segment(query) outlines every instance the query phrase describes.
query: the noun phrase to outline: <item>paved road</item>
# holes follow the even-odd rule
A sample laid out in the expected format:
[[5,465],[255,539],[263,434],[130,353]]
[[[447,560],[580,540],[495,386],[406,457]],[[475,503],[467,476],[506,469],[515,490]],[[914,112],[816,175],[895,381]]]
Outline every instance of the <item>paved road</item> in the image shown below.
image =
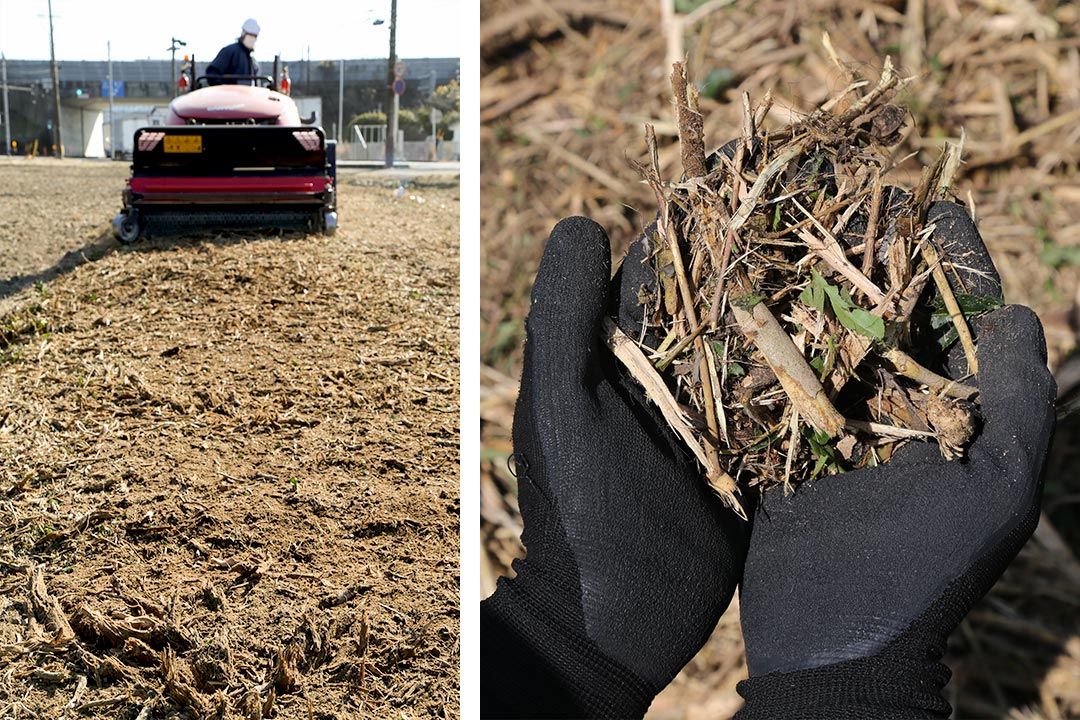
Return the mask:
[[392,169],[385,168],[381,162],[371,161],[344,161],[338,160],[338,168],[347,171],[368,174],[374,179],[380,177],[397,180],[426,175],[458,175],[460,171],[460,162],[397,162]]

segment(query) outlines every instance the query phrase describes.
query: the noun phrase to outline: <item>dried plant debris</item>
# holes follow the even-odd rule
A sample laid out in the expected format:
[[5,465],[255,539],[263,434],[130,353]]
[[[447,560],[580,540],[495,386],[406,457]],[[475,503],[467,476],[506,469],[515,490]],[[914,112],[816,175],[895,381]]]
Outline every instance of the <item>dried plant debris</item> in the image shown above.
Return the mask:
[[646,125],[646,141],[655,162],[639,168],[656,195],[660,211],[644,242],[657,280],[654,289],[641,288],[646,321],[641,344],[630,342],[609,324],[609,341],[700,461],[712,487],[738,511],[740,488],[790,484],[885,461],[901,442],[935,441],[946,458],[961,457],[978,425],[978,389],[942,373],[946,350],[958,343],[972,376],[978,369],[968,319],[1000,305],[1000,298],[964,294],[961,272],[941,248],[927,213],[934,202],[947,199],[963,145],[949,144],[908,193],[885,182],[907,113],[890,102],[905,85],[887,58],[876,84],[852,75],[845,89],[798,122],[767,134],[760,129],[772,102],[767,95],[756,108],[745,95],[742,135],[710,156],[705,155],[696,95],[681,63],[675,63],[672,79],[685,176],[677,183],[660,178],[654,130]]

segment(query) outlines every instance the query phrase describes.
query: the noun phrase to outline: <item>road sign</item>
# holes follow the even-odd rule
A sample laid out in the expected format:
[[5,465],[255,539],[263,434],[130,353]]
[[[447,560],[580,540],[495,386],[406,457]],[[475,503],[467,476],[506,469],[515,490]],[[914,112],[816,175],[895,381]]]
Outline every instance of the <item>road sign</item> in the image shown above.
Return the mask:
[[395,77],[400,78],[404,77],[406,69],[406,64],[402,61],[397,61],[394,66]]
[[399,97],[405,92],[406,86],[405,80],[399,77],[395,81],[393,85],[393,90]]
[[[112,84],[113,86],[113,97],[125,97],[125,81],[121,80],[114,80]],[[105,98],[109,98],[109,84],[108,80],[101,80],[101,96]]]

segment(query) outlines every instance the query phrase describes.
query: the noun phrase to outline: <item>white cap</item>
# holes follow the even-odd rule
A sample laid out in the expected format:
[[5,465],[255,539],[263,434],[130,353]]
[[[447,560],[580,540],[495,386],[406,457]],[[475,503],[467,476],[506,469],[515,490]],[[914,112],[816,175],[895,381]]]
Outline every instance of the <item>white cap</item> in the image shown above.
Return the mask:
[[261,28],[255,19],[249,18],[242,24],[242,31],[249,34],[258,36]]

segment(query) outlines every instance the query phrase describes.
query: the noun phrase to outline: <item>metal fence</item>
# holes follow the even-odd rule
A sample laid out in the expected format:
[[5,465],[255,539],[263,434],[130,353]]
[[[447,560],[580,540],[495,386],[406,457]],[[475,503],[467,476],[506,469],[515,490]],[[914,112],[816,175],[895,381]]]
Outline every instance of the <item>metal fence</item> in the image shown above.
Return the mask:
[[[338,155],[341,159],[356,161],[385,161],[385,153],[386,125],[355,125],[347,142],[343,142],[338,149]],[[395,159],[406,161],[447,161],[459,159],[459,143],[455,141],[447,141],[443,140],[433,143],[431,138],[421,141],[405,141],[403,131],[399,129],[395,141]]]

